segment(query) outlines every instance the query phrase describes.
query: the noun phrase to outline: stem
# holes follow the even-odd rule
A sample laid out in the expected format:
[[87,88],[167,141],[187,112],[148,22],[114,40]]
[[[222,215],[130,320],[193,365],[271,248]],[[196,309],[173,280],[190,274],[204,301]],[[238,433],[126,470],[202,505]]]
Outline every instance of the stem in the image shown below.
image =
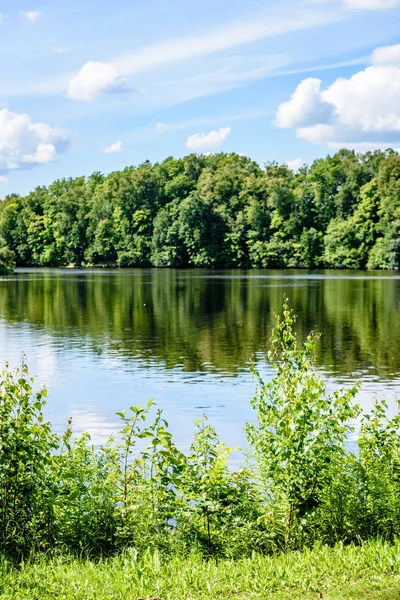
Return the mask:
[[206,519],[207,527],[208,541],[210,552],[212,546],[211,541],[210,522],[210,518],[209,514],[208,507],[206,507]]
[[127,507],[128,485],[128,460],[131,446],[132,446],[131,442],[133,435],[134,430],[136,426],[138,416],[136,415],[134,420],[131,425],[129,433],[127,437],[125,452],[124,461],[124,513],[125,519],[127,516]]
[[288,518],[286,535],[285,544],[285,552],[287,552],[289,548],[290,539],[292,526],[293,525],[294,507],[293,503],[291,501],[289,508],[289,513]]

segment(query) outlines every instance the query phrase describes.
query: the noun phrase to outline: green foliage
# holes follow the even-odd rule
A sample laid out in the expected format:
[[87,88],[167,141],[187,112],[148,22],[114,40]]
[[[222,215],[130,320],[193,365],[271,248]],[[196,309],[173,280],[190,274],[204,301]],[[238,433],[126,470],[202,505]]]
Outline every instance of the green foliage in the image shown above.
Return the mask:
[[359,600],[369,598],[376,600],[398,600],[400,592],[399,572],[400,566],[400,544],[398,540],[393,544],[376,541],[357,546],[340,544],[332,548],[317,545],[313,550],[268,556],[255,554],[251,557],[234,560],[206,560],[198,553],[178,554],[171,557],[156,552],[147,552],[141,557],[132,549],[128,549],[117,556],[96,561],[66,557],[43,557],[28,561],[16,568],[6,561],[0,562],[0,600],[53,600],[58,597],[67,600],[130,600],[138,598],[159,598],[170,600],[190,598],[194,600],[223,600],[227,598],[242,598],[246,600],[317,600],[321,598],[329,600]]
[[337,268],[342,267],[353,269],[363,268],[367,264],[368,268],[390,268],[391,254],[389,248],[385,249],[382,256],[378,259],[377,252],[385,238],[378,238],[379,228],[379,215],[380,207],[377,182],[372,180],[360,189],[360,201],[351,216],[345,220],[341,218],[332,220],[328,226],[325,238],[325,248],[324,261],[328,266]]
[[[129,549],[142,557],[158,551],[171,555],[197,552],[206,557],[235,558],[250,556],[254,553],[271,554],[324,544],[360,542],[379,538],[393,542],[400,534],[400,413],[389,419],[385,402],[377,402],[371,414],[363,414],[353,401],[359,386],[328,394],[323,380],[312,366],[317,336],[311,333],[301,345],[294,330],[295,318],[285,299],[282,317],[278,317],[271,341],[270,359],[276,375],[265,383],[254,368],[258,386],[252,405],[255,410],[256,422],[247,424],[250,455],[247,466],[235,472],[229,468],[229,457],[233,451],[220,442],[216,433],[205,417],[199,421],[192,445],[187,454],[177,448],[161,411],[154,409],[153,402],[117,413],[122,422],[121,432],[104,446],[95,448],[86,434],[74,440],[70,421],[64,435],[58,437],[42,417],[46,390],[35,392],[25,364],[12,373],[7,367],[0,376],[0,552],[17,562],[34,552],[53,551],[96,557],[105,556]],[[354,435],[356,420],[361,423],[357,452],[351,451],[347,444],[349,435]]]
[[62,440],[62,444],[58,449],[58,453],[54,458],[52,477],[55,490],[53,494],[53,518],[54,538],[48,542],[58,547],[62,550],[96,556],[112,552],[115,547],[116,530],[119,524],[118,495],[120,457],[117,448],[112,445],[111,441],[105,446],[97,450],[90,444],[90,436],[86,433],[71,444],[71,430],[68,429]]
[[6,274],[10,273],[14,270],[15,266],[15,255],[5,244],[4,240],[0,236],[0,274]]
[[247,433],[256,456],[261,478],[270,502],[274,520],[278,526],[277,537],[281,546],[287,550],[295,538],[307,529],[307,520],[321,503],[321,492],[332,485],[333,480],[341,469],[346,455],[346,439],[352,428],[349,423],[358,416],[359,408],[351,403],[357,392],[356,387],[327,396],[325,383],[312,368],[312,359],[317,338],[311,333],[299,350],[293,327],[296,320],[285,301],[282,320],[278,317],[276,327],[272,337],[272,349],[269,355],[277,374],[271,382],[264,383],[257,371],[253,371],[259,382],[259,387],[252,403],[257,415],[257,424],[247,424]]
[[323,240],[323,236],[322,232],[316,230],[312,226],[309,230],[304,228],[301,234],[297,250],[297,254],[295,262],[296,265],[307,268],[315,268],[321,266],[322,262]]
[[48,393],[44,390],[34,393],[32,388],[33,380],[29,376],[27,367],[23,364],[14,374],[6,368],[0,375],[0,516],[1,520],[0,535],[0,546],[2,551],[18,559],[34,548],[38,550],[48,547],[52,542],[54,533],[53,528],[53,510],[52,501],[54,489],[53,472],[53,453],[58,447],[59,440],[51,430],[50,423],[44,422],[42,410]]
[[371,250],[367,265],[371,269],[379,269],[398,270],[400,266],[400,239],[392,226],[389,226],[385,232],[384,237],[379,237]]
[[8,196],[0,204],[0,232],[18,265],[39,266],[89,265],[131,267],[167,267],[316,268],[325,267],[358,269],[371,268],[400,269],[400,156],[392,151],[361,154],[341,149],[335,155],[317,160],[294,175],[286,165],[269,164],[263,169],[249,159],[236,154],[190,155],[178,160],[171,158],[153,165],[148,162],[105,176],[96,172],[90,178],[62,179],[47,187],[39,187],[24,197]]
[[365,528],[375,535],[391,540],[396,536],[400,525],[400,413],[388,420],[386,403],[377,401],[370,415],[365,415],[363,419],[359,441],[360,453],[360,466],[363,477],[363,488],[365,499]]

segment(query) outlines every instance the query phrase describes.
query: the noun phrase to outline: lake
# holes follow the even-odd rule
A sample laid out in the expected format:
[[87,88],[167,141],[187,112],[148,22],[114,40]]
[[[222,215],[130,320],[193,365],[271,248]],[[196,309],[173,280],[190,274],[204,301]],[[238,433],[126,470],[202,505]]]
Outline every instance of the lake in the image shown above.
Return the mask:
[[283,298],[286,294],[298,317],[296,328],[301,339],[311,330],[322,332],[315,363],[327,381],[329,389],[350,385],[359,379],[362,384],[359,400],[367,410],[376,394],[388,400],[391,413],[396,410],[396,399],[400,394],[400,274],[387,272],[299,271],[225,271],[140,269],[134,270],[95,270],[19,269],[11,276],[0,278],[0,362],[17,366],[24,352],[32,374],[36,376],[38,385],[46,385],[50,393],[46,413],[58,431],[62,431],[71,416],[75,432],[90,431],[95,445],[103,442],[120,427],[115,412],[154,398],[163,410],[180,447],[187,448],[194,431],[194,421],[206,413],[223,440],[231,446],[244,443],[243,426],[253,415],[250,404],[255,385],[249,372],[249,365],[253,359],[266,379],[273,374],[265,358],[276,313],[281,311]]

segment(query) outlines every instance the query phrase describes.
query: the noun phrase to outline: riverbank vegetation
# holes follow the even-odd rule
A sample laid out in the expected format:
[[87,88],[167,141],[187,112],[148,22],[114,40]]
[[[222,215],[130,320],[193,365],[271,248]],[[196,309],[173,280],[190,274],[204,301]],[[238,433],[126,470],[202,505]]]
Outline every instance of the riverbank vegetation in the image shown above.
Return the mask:
[[253,161],[237,154],[191,155],[175,160],[171,158],[153,165],[147,163],[105,176],[98,172],[87,178],[62,179],[47,187],[39,187],[25,197],[10,195],[0,202],[0,232],[20,266],[113,265],[117,266],[281,268],[292,267],[307,268],[400,269],[400,156],[392,151],[357,154],[348,150],[340,151],[294,173],[285,165],[269,164],[263,169]]
[[0,600],[52,600],[60,598],[64,600],[135,600],[139,598],[159,598],[163,600],[222,600],[239,598],[245,600],[321,600],[359,600],[369,598],[376,600],[397,600],[400,596],[400,544],[377,541],[357,545],[316,546],[312,549],[273,556],[256,555],[236,560],[204,560],[200,554],[192,553],[167,558],[156,551],[139,556],[134,549],[128,549],[113,557],[98,560],[58,556],[50,558],[45,556],[24,563],[16,567],[4,560],[0,562]]
[[[354,401],[358,386],[327,394],[324,382],[313,369],[312,360],[317,338],[312,334],[299,346],[294,329],[296,319],[285,303],[282,319],[278,318],[272,340],[270,357],[276,372],[275,377],[266,384],[254,370],[258,386],[252,402],[256,418],[246,426],[249,458],[237,472],[229,469],[230,449],[220,442],[215,431],[204,417],[197,425],[197,432],[190,449],[185,453],[176,446],[163,415],[151,403],[118,413],[122,423],[121,435],[99,448],[92,447],[88,434],[74,440],[71,421],[63,435],[57,435],[42,416],[47,390],[33,392],[33,381],[24,365],[15,373],[6,368],[0,377],[0,551],[10,561],[19,563],[33,554],[77,556],[96,559],[129,551],[140,557],[158,552],[164,557],[196,553],[206,559],[241,559],[255,555],[270,556],[310,548],[316,545],[357,544],[377,540],[393,543],[400,534],[400,415],[388,419],[385,402],[377,402],[370,414],[363,414]],[[349,436],[355,436],[355,422],[360,422],[356,452],[348,447]]]
[[4,240],[0,236],[0,274],[8,274],[12,272],[15,267],[15,255],[7,246]]

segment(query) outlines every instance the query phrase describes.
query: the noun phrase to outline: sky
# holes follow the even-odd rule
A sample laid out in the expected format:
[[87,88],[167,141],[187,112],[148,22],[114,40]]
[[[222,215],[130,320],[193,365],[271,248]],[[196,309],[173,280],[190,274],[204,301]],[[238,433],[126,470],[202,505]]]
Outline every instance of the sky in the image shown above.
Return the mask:
[[235,152],[249,156],[262,165],[270,161],[286,162],[294,169],[345,146],[360,151],[381,148],[400,148],[400,0],[248,0],[239,3],[232,0],[113,0],[46,0],[0,0],[0,199],[11,193],[21,194],[59,178],[88,175],[95,171],[109,172],[146,161],[157,162],[169,156],[180,157],[188,153]]

